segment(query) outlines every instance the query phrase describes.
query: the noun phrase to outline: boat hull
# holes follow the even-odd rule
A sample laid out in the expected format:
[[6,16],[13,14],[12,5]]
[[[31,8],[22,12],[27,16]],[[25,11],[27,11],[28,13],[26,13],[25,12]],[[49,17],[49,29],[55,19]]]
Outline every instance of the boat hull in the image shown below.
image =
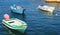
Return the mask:
[[45,11],[52,12],[55,10],[55,7],[45,6],[47,5],[43,6],[45,5],[42,6],[40,5],[39,4],[38,9]]
[[24,33],[27,27],[27,23],[25,26],[18,27],[20,28],[15,28],[12,26],[11,26],[3,21],[1,22],[7,27],[11,29],[16,30],[20,32]]
[[15,9],[17,10],[13,9],[15,10],[10,10],[14,13],[24,14],[24,10]]
[[15,13],[24,14],[25,9],[22,7],[18,9],[13,7],[12,5],[10,8],[11,11]]

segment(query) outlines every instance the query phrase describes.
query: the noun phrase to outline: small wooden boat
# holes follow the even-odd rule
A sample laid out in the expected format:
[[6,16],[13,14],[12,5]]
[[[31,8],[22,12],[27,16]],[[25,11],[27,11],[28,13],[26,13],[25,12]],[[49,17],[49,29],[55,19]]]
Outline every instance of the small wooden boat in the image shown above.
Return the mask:
[[23,7],[14,5],[10,7],[11,11],[15,13],[23,14],[25,9]]
[[23,21],[16,18],[12,18],[9,20],[4,20],[6,19],[2,20],[2,23],[9,28],[15,30],[19,31],[23,33],[24,33],[27,27],[27,24]]
[[60,0],[45,0],[45,2],[52,3],[60,3]]
[[38,8],[39,9],[46,11],[53,12],[55,9],[55,7],[53,7],[45,5],[39,5]]

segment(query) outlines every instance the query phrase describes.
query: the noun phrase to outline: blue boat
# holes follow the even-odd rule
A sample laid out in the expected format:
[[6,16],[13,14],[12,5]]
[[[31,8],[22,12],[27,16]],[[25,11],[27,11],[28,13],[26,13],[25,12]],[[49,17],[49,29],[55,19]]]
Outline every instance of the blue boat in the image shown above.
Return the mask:
[[10,7],[10,8],[12,12],[16,13],[23,14],[25,9],[24,8],[20,6],[16,6],[16,4],[15,4]]

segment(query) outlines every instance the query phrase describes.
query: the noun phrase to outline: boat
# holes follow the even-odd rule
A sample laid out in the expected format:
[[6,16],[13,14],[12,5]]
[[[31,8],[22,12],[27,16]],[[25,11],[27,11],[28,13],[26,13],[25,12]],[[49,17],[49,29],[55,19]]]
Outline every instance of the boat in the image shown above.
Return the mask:
[[45,0],[45,2],[52,3],[60,3],[60,0]]
[[38,8],[39,9],[50,12],[53,12],[55,9],[55,7],[53,7],[45,5],[39,5]]
[[2,21],[3,25],[4,25],[9,28],[15,30],[19,31],[23,33],[24,33],[27,27],[27,24],[23,21],[16,18],[11,18],[8,20],[3,19]]
[[15,3],[14,5],[10,6],[10,10],[15,13],[24,14],[25,8],[21,6],[18,6],[17,4],[17,7]]

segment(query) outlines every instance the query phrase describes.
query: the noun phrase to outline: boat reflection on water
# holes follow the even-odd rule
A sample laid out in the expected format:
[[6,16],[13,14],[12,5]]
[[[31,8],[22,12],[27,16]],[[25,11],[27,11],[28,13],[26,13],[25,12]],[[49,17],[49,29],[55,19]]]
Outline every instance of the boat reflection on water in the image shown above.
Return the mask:
[[54,14],[54,12],[48,12],[44,11],[43,13],[44,15],[53,16]]
[[[52,12],[41,10],[38,11],[41,13],[46,16],[54,16],[54,11]],[[41,11],[42,12],[40,12],[40,11]]]
[[[21,20],[25,21],[26,17],[26,15],[24,14],[12,13],[12,16],[11,17],[17,18]],[[17,17],[18,16],[20,17]]]
[[9,35],[26,35],[26,31],[25,33],[18,32],[20,31],[13,30],[9,28],[4,25],[3,26],[3,27]]

